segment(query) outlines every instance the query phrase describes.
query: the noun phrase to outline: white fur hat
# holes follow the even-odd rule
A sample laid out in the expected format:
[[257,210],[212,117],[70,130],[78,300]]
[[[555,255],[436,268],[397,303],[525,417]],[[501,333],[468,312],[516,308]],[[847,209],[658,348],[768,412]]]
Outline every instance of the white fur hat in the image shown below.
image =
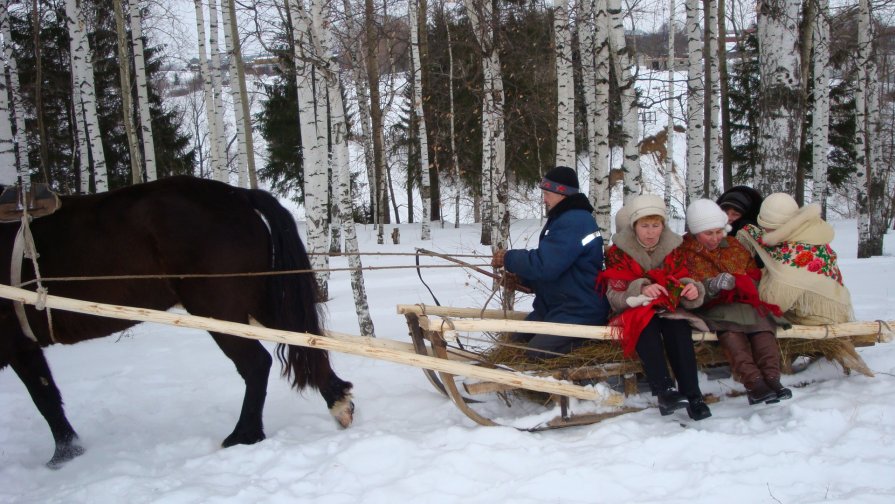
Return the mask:
[[692,202],[688,208],[686,214],[687,227],[690,233],[697,234],[708,230],[723,229],[727,232],[731,229],[728,223],[728,216],[714,201],[707,199],[699,199]]
[[761,206],[760,212],[757,221],[760,226],[767,229],[776,229],[780,228],[795,216],[799,211],[799,206],[793,197],[786,193],[773,193],[766,198]]
[[633,227],[639,219],[649,216],[658,216],[667,222],[667,210],[663,198],[657,195],[643,194],[632,198],[624,205],[630,209],[627,214],[628,220],[627,224]]

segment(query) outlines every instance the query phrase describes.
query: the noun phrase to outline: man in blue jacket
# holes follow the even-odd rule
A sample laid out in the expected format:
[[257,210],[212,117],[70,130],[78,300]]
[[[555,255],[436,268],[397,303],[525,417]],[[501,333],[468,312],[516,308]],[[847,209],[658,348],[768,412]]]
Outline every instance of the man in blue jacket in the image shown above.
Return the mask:
[[[592,215],[593,209],[586,196],[580,193],[576,172],[569,167],[559,166],[547,172],[540,184],[547,211],[547,221],[540,234],[538,248],[533,250],[517,249],[496,251],[492,259],[492,267],[501,267],[520,278],[522,284],[531,288],[535,294],[533,309],[526,320],[591,325],[606,325],[609,308],[605,297],[595,289],[596,277],[603,268],[603,239]],[[526,342],[531,349],[528,353],[531,357],[548,358],[567,352],[586,341],[581,339],[540,334],[518,334],[515,341]]]

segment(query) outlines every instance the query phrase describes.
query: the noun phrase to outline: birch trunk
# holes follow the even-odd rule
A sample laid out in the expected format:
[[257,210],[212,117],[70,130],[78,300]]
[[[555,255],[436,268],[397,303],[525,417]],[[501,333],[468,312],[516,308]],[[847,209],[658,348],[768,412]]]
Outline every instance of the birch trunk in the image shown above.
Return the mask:
[[205,113],[208,130],[210,166],[209,172],[215,179],[219,179],[219,174],[224,163],[218,139],[217,126],[215,118],[214,92],[212,86],[211,73],[207,55],[204,8],[202,6],[202,0],[194,0],[199,51],[200,71],[203,82]]
[[230,93],[233,106],[237,148],[236,155],[235,171],[237,175],[237,185],[244,188],[249,186],[248,178],[247,159],[248,155],[245,130],[246,123],[242,103],[242,90],[244,83],[239,80],[236,65],[236,52],[234,44],[234,39],[238,42],[238,31],[235,25],[235,16],[232,10],[229,0],[221,0],[221,16],[223,28],[225,52],[229,57],[228,68],[230,79]]
[[130,73],[130,52],[125,21],[126,11],[128,4],[127,0],[113,1],[117,34],[119,74],[121,86],[122,110],[124,124],[127,137],[130,156],[131,172],[131,180],[134,185],[143,181],[143,162],[134,121],[134,111],[131,94],[132,90],[132,83]]
[[215,179],[229,184],[230,162],[228,144],[223,113],[222,86],[222,68],[220,58],[220,50],[218,42],[219,33],[218,20],[217,0],[212,0],[208,3],[209,9],[209,46],[211,57],[209,72],[211,77],[212,96],[214,105],[213,110],[214,129],[216,136],[215,141],[218,146],[219,163],[215,168]]
[[137,89],[137,96],[143,152],[146,170],[146,181],[157,180],[157,171],[155,159],[154,144],[152,129],[145,60],[142,27],[142,12],[140,8],[140,0],[131,0],[130,18],[131,34],[134,51],[134,60]]
[[[79,189],[81,194],[89,193],[89,175],[90,171],[89,154],[89,149],[82,106],[83,102],[78,84],[82,71],[80,63],[84,56],[80,43],[81,37],[77,32],[80,27],[78,21],[78,8],[75,0],[66,0],[65,4],[69,42],[71,70],[72,102],[72,124],[75,134],[75,149],[78,159],[78,169]],[[0,87],[0,102],[6,99],[5,85]],[[15,162],[8,166],[14,170]],[[0,147],[0,156],[2,156],[3,147]],[[0,80],[5,81],[5,75]]]
[[[584,86],[584,93],[588,139],[588,149],[590,172],[589,199],[594,209],[594,216],[600,229],[609,232],[611,228],[611,210],[608,157],[608,123],[605,119],[608,115],[608,94],[603,90],[603,102],[598,99],[597,59],[603,58],[603,66],[608,65],[608,44],[606,38],[608,27],[604,0],[584,0],[579,2],[579,25],[578,33],[581,50],[581,69]],[[600,85],[608,86],[608,76],[604,76]]]
[[574,87],[572,53],[571,27],[569,19],[568,0],[558,0],[554,5],[554,20],[553,24],[555,49],[554,53],[557,79],[557,132],[555,166],[567,166],[577,170],[574,123]]
[[858,226],[859,235],[857,257],[864,258],[882,254],[883,237],[887,226],[885,224],[886,184],[882,176],[882,170],[877,158],[880,129],[879,118],[878,76],[875,46],[875,25],[871,6],[868,0],[859,0],[858,15],[858,76],[859,80],[855,95],[856,107],[856,146],[858,171],[863,177],[865,188],[858,198],[859,211]]
[[328,269],[327,242],[328,219],[326,210],[328,189],[327,138],[325,115],[326,86],[319,68],[315,63],[321,61],[317,52],[318,42],[314,38],[319,31],[319,5],[312,2],[309,13],[299,0],[290,0],[289,5],[293,28],[296,72],[304,180],[303,192],[307,226],[308,246],[319,289],[320,301],[328,299],[327,273],[323,270]]
[[[13,136],[12,121],[13,120],[9,100],[9,91],[7,83],[6,72],[1,72],[0,77],[0,184],[7,185],[14,185],[18,182],[18,178],[15,148],[15,140]],[[5,10],[0,16],[0,23],[4,22],[6,6],[5,1],[0,3],[0,9]],[[0,53],[4,51],[6,41],[5,37],[0,39]],[[5,67],[4,61],[0,60],[0,69]],[[1,58],[5,61],[5,55]]]
[[706,192],[704,176],[705,150],[704,138],[705,134],[703,105],[704,99],[703,45],[701,39],[701,31],[699,21],[699,0],[685,0],[686,20],[686,29],[688,40],[687,118],[687,168],[685,206],[689,206],[691,200],[703,197]]
[[93,173],[95,191],[100,192],[108,191],[108,175],[97,113],[92,58],[92,53],[87,36],[87,24],[79,0],[66,0],[66,11],[68,18],[68,26],[70,38],[70,45],[75,93],[74,107],[77,120],[82,126],[83,133],[88,140],[87,154],[92,161],[92,170],[89,162],[82,166],[81,190],[83,194],[89,192],[89,172]]
[[422,100],[422,70],[420,54],[420,36],[426,37],[425,32],[421,35],[419,31],[420,24],[425,25],[424,21],[427,13],[420,11],[416,0],[409,0],[408,7],[408,22],[410,27],[411,43],[411,66],[413,74],[413,107],[417,120],[419,153],[418,158],[421,181],[420,189],[422,210],[421,221],[421,240],[431,240],[430,222],[431,200],[430,171],[428,153],[427,130]]
[[813,43],[813,67],[812,136],[812,201],[820,204],[825,212],[826,206],[828,157],[829,118],[830,112],[829,90],[830,74],[828,66],[830,49],[829,44],[829,24],[828,20],[829,8],[828,0],[818,0],[817,18],[814,24]]
[[724,192],[732,186],[732,146],[730,122],[729,95],[729,76],[727,60],[726,0],[718,0],[718,52],[719,74],[720,108],[720,129],[721,143],[720,147],[721,169],[723,185],[720,189]]
[[3,58],[7,70],[4,74],[4,80],[8,71],[10,109],[13,115],[10,121],[11,125],[16,127],[12,137],[15,145],[15,149],[18,159],[18,177],[24,186],[30,184],[30,168],[25,139],[25,115],[19,82],[16,59],[12,42],[10,23],[7,10],[8,0],[0,0],[0,35],[3,41]]
[[[322,48],[327,56],[328,66],[326,85],[331,112],[330,119],[332,142],[332,150],[333,172],[338,174],[339,210],[339,219],[345,238],[345,247],[351,271],[351,283],[361,336],[375,337],[374,327],[369,308],[364,282],[363,267],[359,250],[354,220],[352,216],[353,212],[347,131],[344,106],[338,76],[339,68],[338,61],[332,54],[333,43],[332,34],[327,25],[322,25]],[[324,19],[331,17],[324,11]]]
[[756,167],[755,185],[759,192],[765,195],[775,192],[784,192],[795,194],[795,177],[797,169],[802,119],[801,92],[800,59],[798,40],[799,0],[766,0],[760,4],[758,20],[758,31],[761,90],[759,127],[761,133],[758,141],[760,161]]
[[452,161],[451,172],[453,180],[453,186],[455,194],[455,218],[454,227],[459,229],[460,211],[460,190],[462,186],[462,180],[459,170],[459,161],[455,138],[455,116],[453,80],[454,76],[454,66],[450,24],[445,16],[446,22],[447,45],[449,65],[448,83],[449,89],[449,122],[451,157]]
[[370,108],[375,169],[375,193],[376,203],[377,243],[384,244],[384,225],[390,222],[389,215],[389,191],[385,161],[384,127],[380,93],[380,81],[377,49],[379,45],[375,21],[375,13],[373,0],[364,0],[366,72],[370,96]]
[[704,107],[706,136],[705,162],[706,172],[704,177],[707,197],[714,199],[720,195],[722,182],[720,176],[721,170],[719,126],[720,103],[718,54],[719,50],[718,37],[718,17],[717,0],[704,0],[704,25],[705,29],[704,50],[706,77],[705,95],[706,103]]
[[639,107],[633,70],[633,57],[625,41],[624,28],[620,0],[607,0],[607,8],[610,18],[609,42],[611,54],[615,63],[615,70],[621,95],[621,107],[623,119],[622,125],[624,138],[622,170],[624,174],[624,195],[638,195],[642,193],[643,187],[641,168],[639,158]]
[[664,181],[664,201],[667,208],[671,208],[674,164],[674,131],[675,63],[675,12],[676,8],[675,0],[669,0],[669,13],[667,21],[668,30],[667,47],[667,100],[666,155]]

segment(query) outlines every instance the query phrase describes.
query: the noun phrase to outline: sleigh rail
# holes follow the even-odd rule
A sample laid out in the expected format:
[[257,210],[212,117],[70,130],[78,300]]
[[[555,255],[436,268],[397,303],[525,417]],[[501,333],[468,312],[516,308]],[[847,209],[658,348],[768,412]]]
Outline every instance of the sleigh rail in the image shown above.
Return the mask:
[[[578,415],[570,412],[569,398],[556,394],[549,396],[548,400],[559,406],[560,414],[538,428],[552,428],[589,423],[637,409],[624,406],[624,397],[637,393],[637,374],[642,372],[639,361],[625,358],[613,342],[610,327],[524,321],[527,312],[403,304],[397,306],[397,313],[405,316],[413,345],[417,352],[444,358],[458,358],[458,351],[469,363],[482,367],[508,367],[532,375],[585,384],[613,381],[621,384],[625,394],[602,393],[599,403],[601,407],[610,407],[616,410],[597,414]],[[854,370],[868,376],[874,375],[855,350],[855,346],[867,346],[895,339],[895,321],[878,321],[853,322],[823,326],[796,326],[777,332],[783,358],[784,372],[793,373],[792,363],[799,357],[814,359],[824,357],[840,364],[846,373]],[[450,398],[461,411],[480,424],[493,426],[496,422],[474,409],[480,396],[498,394],[508,403],[507,394],[526,391],[509,385],[471,379],[452,374],[425,370],[426,376],[437,390]],[[525,349],[506,342],[508,333],[532,333],[571,337],[597,341],[567,355],[535,363],[522,357]],[[704,369],[727,363],[714,332],[695,332],[693,336],[699,367]],[[501,351],[500,346],[511,347],[507,352]]]

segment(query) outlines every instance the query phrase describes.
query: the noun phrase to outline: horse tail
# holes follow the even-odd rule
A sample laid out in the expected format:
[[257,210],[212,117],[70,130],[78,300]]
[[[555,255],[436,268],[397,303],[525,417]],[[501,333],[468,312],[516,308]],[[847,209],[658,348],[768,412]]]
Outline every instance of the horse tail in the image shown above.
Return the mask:
[[[277,329],[322,335],[322,316],[317,307],[318,290],[314,274],[307,273],[272,275],[267,282],[269,310]],[[270,231],[272,250],[272,271],[310,270],[311,266],[306,250],[299,235],[293,216],[269,193],[259,190],[249,190],[251,204],[264,216]],[[292,345],[278,344],[275,352],[282,367],[282,375],[291,381],[292,388],[301,390],[309,385],[317,390],[328,385],[332,374],[328,353],[324,350]]]

